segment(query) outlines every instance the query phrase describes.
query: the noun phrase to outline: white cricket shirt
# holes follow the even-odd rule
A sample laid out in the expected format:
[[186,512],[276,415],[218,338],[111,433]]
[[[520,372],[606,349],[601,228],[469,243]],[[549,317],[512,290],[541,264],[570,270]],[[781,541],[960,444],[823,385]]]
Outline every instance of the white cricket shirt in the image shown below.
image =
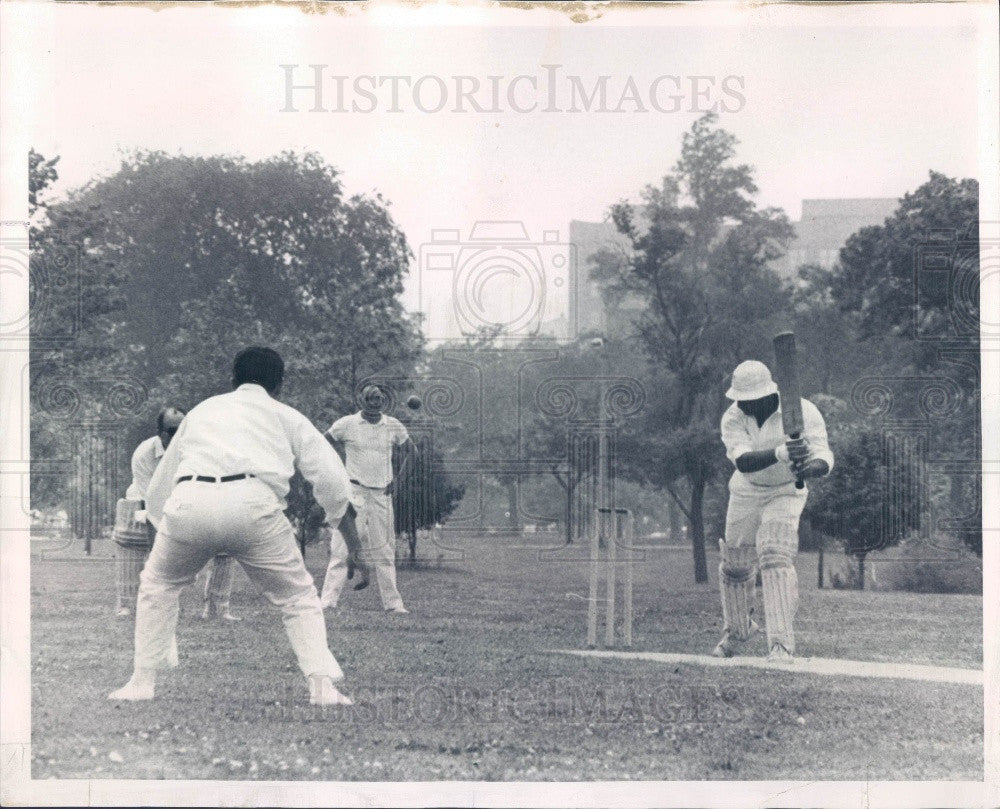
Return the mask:
[[373,424],[366,421],[360,411],[336,420],[326,433],[332,438],[343,443],[345,447],[346,467],[350,479],[358,481],[361,485],[372,488],[385,488],[392,480],[392,446],[404,444],[409,438],[406,428],[399,420],[384,414],[379,421]]
[[289,489],[289,481],[297,468],[312,485],[314,496],[332,523],[338,522],[346,510],[352,491],[346,470],[338,455],[309,420],[297,410],[272,398],[261,385],[243,384],[234,391],[206,399],[186,415],[153,476],[147,496],[147,511],[157,520],[177,478],[186,475],[219,477],[237,474],[252,474],[269,487],[284,507]]
[[[787,440],[783,430],[780,403],[778,410],[759,427],[755,418],[744,414],[734,401],[723,415],[721,423],[721,436],[729,459],[735,464],[736,459],[747,452],[773,449]],[[825,460],[832,471],[834,458],[829,446],[825,422],[822,415],[812,402],[802,399],[804,429],[801,436],[808,439],[811,457]],[[741,482],[768,487],[784,485],[794,482],[795,478],[787,463],[778,462],[762,470],[747,474],[735,470],[731,483]]]
[[152,478],[159,463],[165,452],[160,436],[156,435],[141,442],[134,451],[131,459],[132,481],[125,493],[125,499],[132,500],[144,500]]

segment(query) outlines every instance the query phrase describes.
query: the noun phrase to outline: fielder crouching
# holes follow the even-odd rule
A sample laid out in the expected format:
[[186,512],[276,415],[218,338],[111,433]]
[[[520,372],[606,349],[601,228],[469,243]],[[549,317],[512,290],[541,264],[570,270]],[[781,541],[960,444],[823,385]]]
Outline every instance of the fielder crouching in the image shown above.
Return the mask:
[[[328,646],[323,612],[312,577],[306,569],[291,526],[283,512],[291,478],[296,468],[312,483],[315,498],[332,521],[337,521],[354,559],[360,547],[350,501],[352,488],[342,462],[313,424],[297,410],[277,401],[285,370],[280,356],[270,348],[252,347],[240,352],[233,363],[233,392],[206,399],[186,416],[154,475],[147,498],[148,513],[158,530],[151,554],[142,572],[137,603],[133,675],[126,685],[108,695],[114,700],[149,700],[154,696],[157,669],[164,667],[177,623],[180,593],[212,557],[224,552],[233,557],[281,614],[289,641],[309,685],[311,703],[323,705],[352,703],[334,686],[344,675]],[[365,565],[356,563],[357,570],[367,579]]]
[[116,506],[116,519],[114,537],[117,545],[116,554],[116,569],[117,617],[122,618],[130,617],[136,601],[140,575],[152,546],[155,532],[151,524],[147,522],[144,509],[146,493],[158,465],[183,419],[185,411],[175,407],[166,407],[160,411],[157,417],[157,434],[141,442],[133,453],[131,461],[132,481],[127,490],[124,499],[119,500]]
[[729,482],[729,500],[719,573],[724,623],[723,635],[712,654],[722,657],[732,656],[737,642],[746,641],[760,629],[751,617],[755,594],[756,568],[760,564],[769,660],[791,660],[795,649],[793,624],[798,602],[798,585],[794,561],[798,548],[798,523],[807,498],[808,488],[796,489],[795,480],[826,476],[835,463],[829,447],[825,423],[817,407],[803,398],[804,430],[800,439],[787,440],[783,431],[779,395],[768,368],[758,360],[742,362],[733,372],[731,386],[725,396],[734,401],[722,417],[721,432],[727,455],[736,468]]

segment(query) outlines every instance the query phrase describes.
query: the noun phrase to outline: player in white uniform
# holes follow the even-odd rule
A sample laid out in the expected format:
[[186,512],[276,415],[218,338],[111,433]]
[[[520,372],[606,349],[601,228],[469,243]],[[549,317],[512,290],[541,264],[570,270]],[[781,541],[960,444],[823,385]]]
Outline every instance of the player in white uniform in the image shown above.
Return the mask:
[[[125,494],[125,500],[131,501],[131,513],[141,514],[149,484],[160,461],[184,417],[184,410],[167,406],[157,415],[157,434],[141,442],[134,451],[131,460],[132,480]],[[116,536],[116,563],[117,617],[126,618],[132,614],[139,584],[139,576],[152,547],[153,533],[150,525],[148,535],[132,533]]]
[[[160,412],[157,419],[158,434],[138,444],[131,461],[133,479],[126,492],[126,500],[143,502],[150,482],[161,459],[186,412],[178,408],[168,407]],[[242,620],[230,612],[230,601],[235,570],[233,558],[225,554],[214,557],[205,570],[203,619],[218,617],[229,622]],[[130,617],[137,593],[140,573],[152,547],[153,531],[151,527],[148,542],[141,545],[119,542],[116,563],[118,598],[117,618]]]
[[[397,482],[403,478],[409,462],[417,451],[404,425],[396,419],[382,413],[387,398],[376,385],[367,385],[361,393],[362,410],[336,420],[326,434],[337,451],[344,456],[353,489],[352,501],[358,514],[357,522],[366,561],[375,569],[383,607],[387,612],[403,614],[408,613],[397,587],[395,563],[395,534],[392,495]],[[335,608],[347,575],[347,549],[339,532],[335,530],[331,534],[330,559],[321,597],[324,608]],[[403,448],[403,457],[397,475],[393,475],[392,452],[395,445]]]
[[796,489],[795,480],[825,476],[834,464],[822,415],[810,401],[802,400],[804,427],[801,438],[787,441],[783,431],[778,391],[765,364],[752,360],[741,363],[733,372],[731,386],[725,395],[733,401],[722,417],[721,432],[727,455],[736,468],[729,481],[729,500],[719,573],[724,622],[723,635],[712,654],[722,657],[732,656],[736,643],[747,640],[759,629],[751,617],[755,594],[756,567],[760,563],[769,659],[791,661],[795,646],[793,624],[799,596],[794,560],[798,547],[798,523],[807,498],[808,488]]
[[[325,618],[313,580],[306,569],[291,526],[284,514],[290,479],[297,468],[312,484],[314,496],[347,541],[354,563],[360,548],[350,501],[352,488],[342,462],[321,434],[303,414],[273,398],[280,393],[285,368],[279,354],[268,348],[252,347],[239,353],[233,365],[233,392],[206,399],[186,416],[152,479],[147,497],[148,515],[158,529],[153,549],[141,576],[136,612],[134,672],[127,684],[108,696],[116,700],[152,700],[158,669],[170,665],[169,649],[177,624],[180,592],[209,560],[222,551],[233,556],[281,614],[288,638],[309,685],[312,704],[350,704],[334,685],[344,675],[327,644]],[[355,566],[366,579],[367,569],[359,560]]]

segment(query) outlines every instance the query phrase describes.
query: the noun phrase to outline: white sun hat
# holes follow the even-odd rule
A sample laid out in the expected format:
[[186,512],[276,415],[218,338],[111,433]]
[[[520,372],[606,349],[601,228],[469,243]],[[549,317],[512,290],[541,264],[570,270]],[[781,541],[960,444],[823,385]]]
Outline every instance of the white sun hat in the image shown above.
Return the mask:
[[777,392],[777,387],[772,378],[770,371],[764,363],[754,360],[748,360],[739,364],[733,372],[731,386],[724,395],[729,399],[736,401],[745,401],[759,399]]

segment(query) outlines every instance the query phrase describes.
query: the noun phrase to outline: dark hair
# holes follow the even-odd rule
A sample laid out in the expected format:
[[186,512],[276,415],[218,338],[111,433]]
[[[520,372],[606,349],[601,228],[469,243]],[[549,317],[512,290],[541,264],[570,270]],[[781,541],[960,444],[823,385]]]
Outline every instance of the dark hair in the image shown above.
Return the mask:
[[163,432],[165,428],[164,423],[166,416],[175,413],[181,415],[182,417],[186,415],[186,411],[180,408],[174,407],[165,407],[158,413],[157,420],[157,432]]
[[233,364],[233,384],[234,388],[246,383],[258,384],[262,386],[270,393],[274,393],[281,385],[283,380],[284,366],[282,358],[275,350],[266,347],[252,346],[238,352]]

